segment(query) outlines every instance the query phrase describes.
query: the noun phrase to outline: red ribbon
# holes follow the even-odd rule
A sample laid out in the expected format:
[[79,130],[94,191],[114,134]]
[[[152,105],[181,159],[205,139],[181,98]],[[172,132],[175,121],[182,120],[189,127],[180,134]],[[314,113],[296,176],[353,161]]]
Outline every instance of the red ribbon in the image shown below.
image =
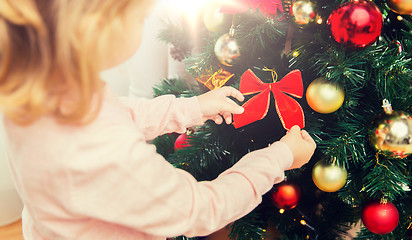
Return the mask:
[[233,14],[247,11],[251,8],[255,10],[258,8],[263,14],[271,16],[276,16],[278,11],[282,12],[283,13],[284,12],[281,0],[236,0],[231,3],[232,4],[227,3],[222,5],[220,12],[229,14]]
[[301,72],[298,70],[293,70],[278,82],[270,83],[264,83],[249,69],[242,75],[239,90],[242,94],[247,95],[259,93],[246,102],[243,106],[245,110],[242,114],[235,114],[233,117],[233,124],[235,128],[239,128],[264,118],[268,112],[270,101],[270,92],[273,93],[275,100],[275,107],[283,126],[288,131],[292,126],[297,125],[303,129],[305,124],[303,111],[299,103],[289,96],[287,94],[291,95],[297,98],[302,98],[303,94],[303,86]]

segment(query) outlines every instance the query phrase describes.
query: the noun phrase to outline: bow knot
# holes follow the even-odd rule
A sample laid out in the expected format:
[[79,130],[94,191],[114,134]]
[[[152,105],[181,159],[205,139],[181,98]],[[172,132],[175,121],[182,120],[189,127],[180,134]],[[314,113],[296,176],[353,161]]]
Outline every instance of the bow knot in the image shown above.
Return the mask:
[[264,15],[272,17],[277,16],[279,12],[283,14],[284,11],[281,0],[237,0],[223,4],[221,8],[220,12],[224,13],[231,14],[239,13],[248,11],[251,7],[254,10],[259,9]]
[[275,107],[284,128],[288,130],[293,126],[296,125],[303,129],[305,124],[303,111],[299,103],[289,96],[287,94],[297,98],[302,98],[303,94],[303,86],[301,72],[298,70],[293,70],[278,82],[270,83],[264,83],[249,69],[242,75],[239,90],[242,94],[247,95],[259,93],[246,102],[243,106],[245,110],[242,114],[236,114],[233,116],[234,120],[233,124],[235,128],[239,128],[256,121],[264,118],[267,114],[270,102],[270,93],[271,91],[275,99]]

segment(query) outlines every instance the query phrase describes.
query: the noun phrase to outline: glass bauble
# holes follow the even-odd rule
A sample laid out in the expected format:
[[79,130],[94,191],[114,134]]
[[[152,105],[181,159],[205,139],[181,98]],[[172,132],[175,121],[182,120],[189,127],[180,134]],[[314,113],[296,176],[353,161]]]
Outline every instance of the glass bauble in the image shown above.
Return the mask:
[[368,230],[374,233],[379,234],[387,234],[393,231],[397,226],[399,222],[399,213],[397,209],[393,204],[389,202],[385,203],[381,203],[380,201],[371,201],[364,206],[362,210],[361,217],[363,223]]
[[329,81],[324,78],[318,78],[313,81],[308,87],[306,91],[306,99],[310,107],[317,112],[321,113],[326,114],[334,112],[340,108],[344,101],[344,92],[341,86],[333,84]]
[[226,23],[226,21],[228,17],[229,16],[225,14],[220,12],[221,4],[213,3],[211,3],[205,7],[203,14],[203,21],[207,29],[212,32],[219,32]]
[[317,14],[316,11],[316,7],[314,3],[310,1],[306,0],[300,0],[293,2],[293,3],[290,9],[290,14],[292,15],[293,19],[297,24],[301,26],[306,25],[312,22],[316,19]]
[[234,39],[232,34],[227,33],[218,38],[215,45],[214,52],[216,56],[220,63],[226,66],[233,66],[237,61],[240,56],[240,49],[238,44]]
[[384,155],[388,157],[403,158],[409,156],[412,152],[412,117],[407,113],[400,111],[390,111],[379,114],[372,122],[369,132],[369,139],[370,143],[379,153]]
[[367,47],[375,42],[381,34],[383,21],[382,14],[377,6],[372,1],[360,0],[348,2],[341,5],[331,13],[327,22],[330,26],[332,37],[338,42],[348,47],[361,48]]
[[318,188],[323,191],[328,192],[335,192],[341,189],[346,184],[347,178],[347,170],[342,167],[338,166],[334,164],[329,164],[322,160],[316,163],[312,171],[312,177],[313,181]]
[[301,192],[300,188],[297,184],[290,182],[283,182],[277,185],[276,185],[271,197],[272,201],[272,202],[277,208],[281,209],[288,210],[292,209],[296,207],[300,200]]

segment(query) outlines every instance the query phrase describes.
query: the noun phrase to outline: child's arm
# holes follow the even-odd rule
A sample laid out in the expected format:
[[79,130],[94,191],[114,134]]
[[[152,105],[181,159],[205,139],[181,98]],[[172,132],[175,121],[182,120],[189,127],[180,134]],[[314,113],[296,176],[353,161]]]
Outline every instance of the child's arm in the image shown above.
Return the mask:
[[223,173],[214,181],[197,182],[190,174],[182,170],[176,169],[161,156],[156,153],[154,146],[146,143],[141,135],[130,130],[126,123],[122,123],[113,130],[95,139],[83,149],[84,159],[78,159],[70,163],[76,171],[71,173],[70,180],[70,205],[76,214],[87,218],[98,219],[111,224],[111,226],[126,226],[148,234],[169,237],[184,234],[188,236],[203,235],[209,234],[219,229],[245,215],[255,208],[261,201],[261,196],[272,188],[273,184],[283,180],[285,170],[291,167],[295,153],[289,144],[298,145],[301,158],[299,166],[308,161],[314,149],[313,143],[301,136],[299,129],[294,128],[288,135],[290,136],[264,149],[252,152],[243,157],[238,163]]
[[133,120],[141,131],[144,133],[146,140],[151,140],[160,135],[173,132],[184,133],[188,127],[199,125],[203,123],[199,105],[196,97],[186,98],[177,98],[172,95],[166,95],[151,99],[143,99],[121,98],[120,99],[124,105],[129,108]]
[[239,91],[231,87],[223,87],[223,88],[211,91],[197,97],[185,98],[176,98],[171,95],[160,96],[154,99],[141,99],[121,98],[122,103],[126,105],[130,110],[133,119],[144,134],[148,141],[164,133],[176,132],[181,133],[185,132],[186,128],[191,126],[200,125],[208,119],[212,119],[219,124],[223,121],[222,116],[230,125],[232,113],[242,113],[243,109],[227,97],[232,96],[242,101],[243,97]]

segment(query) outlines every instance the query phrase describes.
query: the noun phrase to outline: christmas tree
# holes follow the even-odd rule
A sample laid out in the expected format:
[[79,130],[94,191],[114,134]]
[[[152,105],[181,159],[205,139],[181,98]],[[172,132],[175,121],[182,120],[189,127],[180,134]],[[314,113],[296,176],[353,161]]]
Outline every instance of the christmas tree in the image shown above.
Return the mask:
[[281,138],[291,126],[298,125],[307,130],[317,143],[318,148],[309,163],[300,169],[286,172],[287,180],[274,186],[263,198],[263,202],[250,214],[227,226],[230,239],[289,239],[315,239],[319,240],[342,239],[351,226],[360,221],[364,224],[355,239],[411,239],[412,207],[411,181],[412,171],[412,4],[410,0],[367,1],[297,0],[235,0],[231,4],[225,1],[207,3],[196,21],[167,21],[159,37],[173,46],[172,55],[186,64],[187,70],[197,81],[190,82],[185,79],[167,79],[155,88],[155,95],[172,94],[181,97],[197,95],[225,85],[237,87],[247,97],[244,114],[234,116],[234,123],[218,125],[210,121],[181,135],[171,134],[162,136],[154,140],[158,150],[172,164],[189,172],[199,180],[212,180],[235,163],[248,152],[265,147]]

